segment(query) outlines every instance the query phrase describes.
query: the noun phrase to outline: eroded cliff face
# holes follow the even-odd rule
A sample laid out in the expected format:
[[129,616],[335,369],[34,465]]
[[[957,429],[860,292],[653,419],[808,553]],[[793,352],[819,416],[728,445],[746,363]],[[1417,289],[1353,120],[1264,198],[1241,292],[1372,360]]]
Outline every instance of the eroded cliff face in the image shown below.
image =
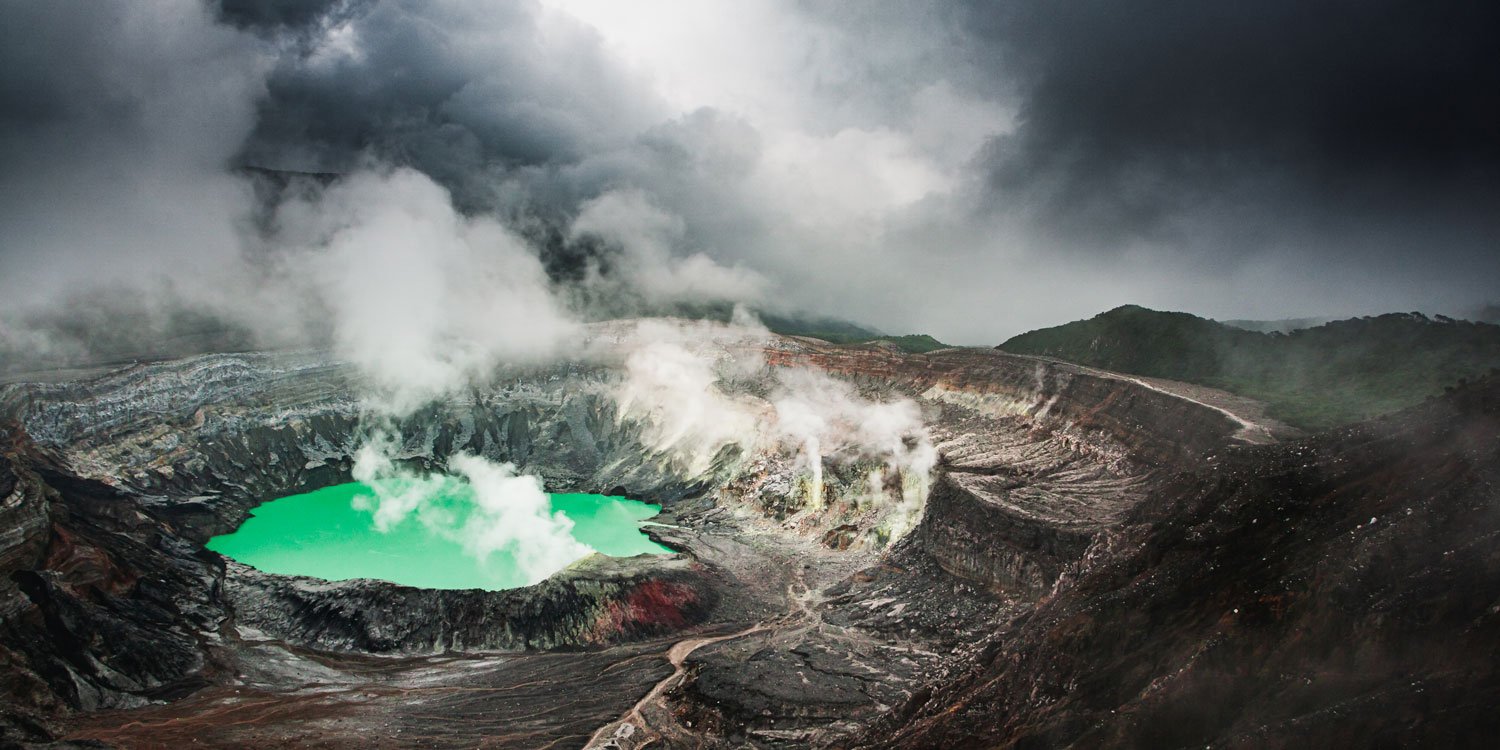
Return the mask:
[[562,366],[514,373],[483,391],[475,390],[397,419],[370,413],[358,395],[353,374],[315,354],[271,355],[207,355],[189,360],[140,365],[78,383],[10,385],[0,398],[34,440],[62,456],[71,470],[138,496],[151,508],[171,517],[186,533],[205,538],[237,527],[250,508],[268,499],[349,480],[354,453],[377,430],[398,436],[397,460],[425,470],[440,470],[446,457],[461,452],[513,463],[560,491],[620,488],[645,496],[674,499],[711,487],[725,462],[712,463],[698,476],[682,476],[669,457],[641,442],[639,424],[620,421],[609,393],[610,375],[593,366]]
[[1493,377],[1391,417],[1298,441],[1222,452],[1207,467],[1174,473],[1116,527],[1096,538],[1081,563],[1027,614],[988,633],[969,654],[933,679],[934,689],[892,709],[877,726],[850,744],[874,747],[1491,747],[1500,685],[1495,666],[1500,652],[1500,380]]
[[974,350],[948,350],[917,357],[878,347],[854,348],[800,341],[769,357],[776,364],[818,367],[868,385],[914,395],[924,406],[942,457],[922,524],[917,531],[918,546],[949,574],[986,587],[1007,598],[1034,599],[1050,590],[1061,574],[1079,560],[1097,533],[1114,525],[1143,500],[1154,475],[1201,465],[1205,457],[1226,446],[1260,441],[1261,435],[1245,430],[1245,421],[1224,409],[1130,379],[1050,361]]
[[20,424],[9,422],[0,433],[0,484],[10,484],[11,517],[25,530],[5,552],[0,604],[0,651],[5,662],[6,730],[23,736],[45,734],[48,722],[67,711],[133,707],[183,696],[207,684],[211,666],[207,644],[225,617],[214,555],[172,535],[136,508],[130,497],[109,486],[73,476],[57,465],[56,458],[30,441]]
[[666,694],[677,711],[650,714],[651,732],[614,739],[618,747],[638,746],[647,739],[688,746],[708,735],[722,738],[726,746],[795,747],[846,745],[879,717],[924,695],[934,678],[1002,623],[1023,615],[1079,565],[1091,545],[1147,500],[1159,477],[1205,465],[1215,451],[1265,437],[1221,407],[1138,382],[1036,359],[965,350],[909,356],[883,347],[841,347],[800,339],[783,339],[765,353],[772,366],[813,367],[836,374],[872,394],[897,394],[917,399],[941,456],[920,524],[896,545],[858,570],[824,573],[816,563],[790,583],[793,611],[777,626],[699,648],[686,661],[685,677]]
[[[55,721],[69,711],[129,707],[200,693],[227,716],[241,705],[218,688],[252,689],[273,704],[312,673],[353,690],[370,681],[356,655],[587,650],[608,654],[660,637],[688,638],[657,656],[676,668],[632,713],[630,692],[598,744],[717,739],[765,746],[843,743],[888,711],[916,700],[959,651],[1058,588],[1097,543],[1139,508],[1163,476],[1200,468],[1225,446],[1264,437],[1218,406],[1150,384],[1024,357],[968,349],[909,356],[880,347],[838,347],[795,338],[755,344],[770,368],[811,367],[845,380],[872,399],[900,396],[915,400],[940,455],[914,531],[892,533],[891,508],[869,501],[872,492],[897,497],[918,478],[888,474],[885,487],[869,488],[870,467],[857,459],[829,461],[819,502],[810,502],[805,471],[782,449],[729,445],[692,462],[650,438],[646,425],[620,413],[612,395],[621,373],[606,363],[503,372],[495,381],[400,420],[373,422],[357,400],[354,375],[314,353],[219,355],[142,365],[80,379],[5,385],[0,400],[14,425],[7,434],[9,473],[0,473],[1,512],[12,518],[0,555],[6,566],[4,658],[19,666],[9,686],[11,732],[38,739],[60,731]],[[398,461],[433,470],[458,451],[514,463],[556,490],[622,493],[666,506],[655,536],[680,552],[666,559],[590,559],[537,586],[506,592],[430,592],[371,581],[332,583],[259,573],[201,549],[204,539],[231,529],[263,500],[348,480],[354,452],[377,427],[400,437]],[[253,736],[356,744],[369,710],[424,726],[414,703],[394,698],[366,709],[332,699],[327,710],[349,721],[318,735],[263,720]],[[528,737],[577,740],[582,720],[563,711]],[[132,732],[70,719],[82,734],[131,745]],[[556,674],[598,667],[581,656],[550,662]],[[428,664],[398,660],[389,674],[427,674]],[[764,379],[737,383],[747,399],[765,395]],[[458,687],[467,678],[457,671],[432,678]],[[619,679],[644,679],[651,669],[630,667]],[[294,650],[324,651],[315,666]],[[171,718],[172,703],[151,714]]]

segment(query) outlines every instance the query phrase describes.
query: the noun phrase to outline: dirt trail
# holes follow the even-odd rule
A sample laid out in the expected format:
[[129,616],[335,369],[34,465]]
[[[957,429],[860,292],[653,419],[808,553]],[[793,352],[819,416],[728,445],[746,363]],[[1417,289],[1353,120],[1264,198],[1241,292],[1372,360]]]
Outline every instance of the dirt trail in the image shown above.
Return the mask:
[[1240,426],[1234,438],[1248,444],[1267,444],[1276,442],[1283,436],[1295,436],[1299,431],[1268,416],[1265,412],[1265,404],[1253,398],[1238,395],[1207,386],[1159,378],[1151,378],[1095,368],[1055,358],[1038,356],[1033,358],[1064,364],[1092,375],[1130,382],[1147,389],[1193,403],[1220,413]]
[[[762,622],[734,633],[710,637],[690,638],[673,644],[666,653],[667,660],[674,668],[673,673],[659,682],[640,700],[629,709],[622,718],[599,729],[584,747],[590,749],[619,749],[643,747],[658,739],[660,735],[652,730],[642,714],[642,709],[658,699],[667,690],[681,682],[685,675],[684,664],[688,656],[701,647],[738,638],[771,628],[770,624]],[[638,737],[638,733],[647,733]]]

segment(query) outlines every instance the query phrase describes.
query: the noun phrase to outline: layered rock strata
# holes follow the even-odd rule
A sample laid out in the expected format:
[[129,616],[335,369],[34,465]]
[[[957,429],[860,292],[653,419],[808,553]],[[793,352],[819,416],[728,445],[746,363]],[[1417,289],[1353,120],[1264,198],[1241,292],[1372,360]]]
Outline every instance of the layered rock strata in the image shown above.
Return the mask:
[[[139,742],[131,715],[174,721],[171,701],[195,694],[184,706],[230,715],[267,707],[315,682],[352,696],[385,680],[410,687],[426,678],[459,690],[466,680],[417,654],[556,652],[548,684],[563,684],[611,653],[632,664],[628,675],[658,675],[650,690],[591,699],[534,725],[531,740],[583,742],[578,729],[614,699],[620,717],[592,737],[600,745],[720,741],[768,747],[847,743],[897,707],[915,705],[966,645],[1034,606],[1077,572],[1087,553],[1141,508],[1164,477],[1204,467],[1227,446],[1265,438],[1230,411],[1160,386],[1025,357],[967,349],[908,356],[879,346],[839,347],[799,338],[749,344],[772,368],[813,367],[851,383],[869,399],[913,398],[940,454],[919,526],[896,540],[878,534],[879,513],[842,504],[814,508],[798,498],[795,462],[729,445],[705,462],[688,462],[655,444],[644,425],[620,414],[612,395],[621,373],[609,362],[502,372],[494,381],[396,422],[372,423],[357,397],[356,376],[317,353],[215,355],[140,365],[85,377],[3,385],[0,404],[9,418],[3,512],[13,520],[0,555],[6,566],[4,657],[10,661],[8,732],[33,740],[73,733],[127,745]],[[680,553],[667,559],[589,560],[540,585],[510,592],[438,592],[374,582],[322,582],[256,572],[201,549],[204,539],[234,528],[260,501],[348,479],[354,453],[376,427],[399,437],[398,461],[433,471],[459,450],[516,465],[558,490],[618,492],[666,506],[654,535]],[[371,705],[331,698],[321,707],[332,745],[359,735],[348,728],[418,716],[431,704],[407,692]],[[309,738],[272,712],[221,740]],[[827,468],[829,498],[855,494],[868,467],[832,462]],[[454,715],[476,716],[485,700],[506,701],[507,687],[488,678],[486,692]],[[656,653],[629,649],[675,632],[683,639]],[[398,654],[377,676],[364,667],[364,654]],[[112,724],[108,714],[72,713],[146,706]],[[734,386],[756,399],[768,386],[753,378]],[[448,733],[436,744],[471,745],[472,736]]]

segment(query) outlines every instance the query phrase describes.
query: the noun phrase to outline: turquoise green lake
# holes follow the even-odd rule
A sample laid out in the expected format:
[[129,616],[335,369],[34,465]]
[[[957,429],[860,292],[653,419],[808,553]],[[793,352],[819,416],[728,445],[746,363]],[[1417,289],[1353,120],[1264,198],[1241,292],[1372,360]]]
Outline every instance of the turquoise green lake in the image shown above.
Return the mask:
[[[362,508],[375,494],[369,486],[355,481],[278,499],[259,505],[235,532],[210,539],[207,548],[265,572],[337,580],[372,578],[423,588],[500,590],[532,584],[517,558],[528,554],[525,536],[505,547],[477,554],[456,534],[473,504],[473,491],[465,481],[438,482],[434,496],[422,499],[422,509],[378,531],[372,510]],[[572,521],[572,539],[610,557],[668,553],[672,550],[653,542],[641,532],[641,522],[658,514],[660,507],[620,497],[589,494],[549,494],[551,509]],[[558,571],[576,559],[552,561]]]

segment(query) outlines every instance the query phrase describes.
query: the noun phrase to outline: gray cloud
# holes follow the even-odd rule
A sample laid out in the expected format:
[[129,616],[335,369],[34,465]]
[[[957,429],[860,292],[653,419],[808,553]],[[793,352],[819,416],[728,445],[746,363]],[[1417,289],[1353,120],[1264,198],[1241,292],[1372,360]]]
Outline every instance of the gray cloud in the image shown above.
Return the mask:
[[628,139],[662,115],[648,88],[609,60],[595,31],[562,13],[550,12],[537,3],[407,2],[362,2],[321,27],[317,36],[283,48],[279,62],[269,76],[257,126],[241,158],[258,166],[316,171],[347,171],[370,156],[423,170],[449,186],[469,209],[492,203],[497,171],[523,166],[573,161]]
[[989,208],[1024,202],[1035,220],[1096,244],[1125,245],[1135,240],[1192,245],[1190,252],[1233,256],[1289,245],[1331,260],[1399,261],[1402,256],[1440,254],[1459,264],[1482,252],[1492,253],[1500,223],[1491,207],[1500,204],[1500,141],[1493,126],[1500,118],[1500,60],[1492,51],[1500,10],[1490,4],[1276,2],[1245,4],[1155,2],[1143,4],[1014,2],[973,8],[970,26],[1023,99],[1018,131],[991,141],[982,160]]
[[234,27],[268,33],[305,30],[331,23],[358,11],[363,0],[217,0],[213,4],[220,20]]
[[[1500,270],[1500,140],[1494,136],[1500,68],[1485,37],[1498,12],[1480,3],[1439,9],[1408,3],[1090,3],[704,2],[538,0],[499,4],[460,1],[344,0],[8,6],[0,30],[0,206],[4,307],[12,311],[105,285],[254,328],[262,341],[337,335],[318,326],[339,301],[291,302],[277,201],[313,206],[330,180],[293,180],[290,192],[244,179],[238,168],[348,173],[412,168],[448,190],[461,223],[494,217],[538,260],[553,295],[580,315],[626,314],[693,297],[735,296],[978,344],[1127,302],[1240,318],[1356,314],[1402,308],[1456,313],[1487,301]],[[33,342],[40,328],[11,315],[7,336]],[[141,313],[150,328],[198,316]]]
[[[99,284],[130,285],[159,281],[162,269],[193,270],[204,280],[240,263],[237,225],[249,209],[249,187],[228,172],[230,158],[254,126],[254,101],[261,91],[261,71],[267,62],[251,39],[215,23],[206,9],[187,3],[166,23],[159,8],[145,4],[64,3],[7,5],[0,29],[0,103],[0,296],[7,307],[48,301]],[[187,287],[174,290],[179,297],[214,296],[215,292]]]
[[[823,17],[841,19],[878,45],[922,50],[938,29],[945,44],[916,66],[973,96],[1006,104],[1014,114],[1014,128],[994,134],[967,168],[968,184],[949,199],[901,214],[902,228],[883,237],[900,257],[924,246],[932,268],[970,269],[991,282],[989,293],[956,274],[940,282],[951,290],[969,288],[985,312],[1027,327],[1129,301],[1227,316],[1237,311],[1272,317],[1291,309],[1336,316],[1412,307],[1459,312],[1490,295],[1500,270],[1500,176],[1500,61],[1491,50],[1500,12],[1489,4],[1465,3],[1439,8],[1417,3],[1052,3],[1017,0],[917,10],[900,4],[815,5]],[[869,88],[899,102],[911,73],[891,84],[870,81]]]

